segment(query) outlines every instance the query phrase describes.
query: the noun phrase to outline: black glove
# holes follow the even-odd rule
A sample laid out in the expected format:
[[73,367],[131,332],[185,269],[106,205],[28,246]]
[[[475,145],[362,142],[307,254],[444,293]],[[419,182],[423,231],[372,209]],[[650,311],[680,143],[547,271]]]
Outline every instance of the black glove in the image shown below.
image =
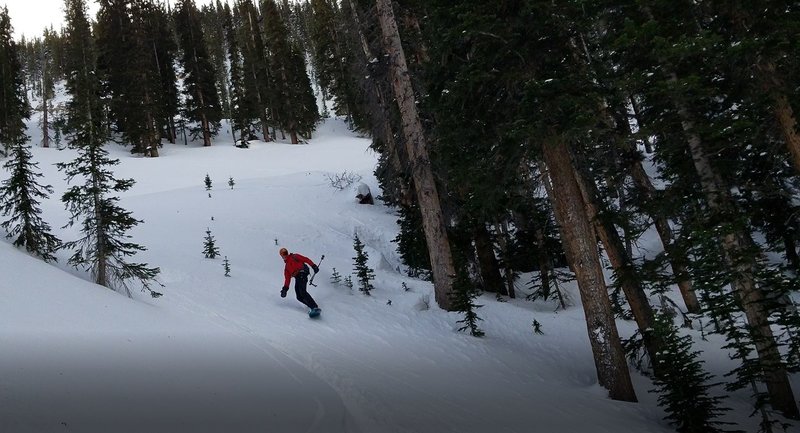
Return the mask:
[[317,265],[312,265],[312,268],[315,274],[319,272],[319,269]]
[[282,288],[280,294],[282,298],[285,298],[287,295],[288,289],[289,288],[285,286],[283,287]]

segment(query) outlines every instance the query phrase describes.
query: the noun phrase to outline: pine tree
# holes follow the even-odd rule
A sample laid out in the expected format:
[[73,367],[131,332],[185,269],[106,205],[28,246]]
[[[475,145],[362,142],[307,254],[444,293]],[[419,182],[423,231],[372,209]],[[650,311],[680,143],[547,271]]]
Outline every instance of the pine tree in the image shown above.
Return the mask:
[[185,73],[184,82],[184,92],[186,100],[186,115],[189,120],[200,123],[200,127],[191,129],[193,136],[202,135],[204,146],[210,146],[212,137],[218,132],[222,111],[216,87],[216,74],[208,52],[208,48],[205,41],[199,13],[193,0],[181,0],[176,6],[176,14],[175,21],[182,52],[181,62]]
[[[248,102],[253,102],[261,128],[264,141],[271,141],[275,138],[269,135],[269,127],[274,125],[275,95],[272,89],[272,83],[271,66],[264,43],[262,27],[258,24],[263,20],[253,4],[253,0],[241,0],[238,5],[238,11],[242,24],[239,29],[238,36],[242,44],[242,59],[245,90],[244,94],[249,96]],[[242,105],[243,109],[250,106],[250,103]]]
[[331,283],[337,286],[342,283],[342,275],[337,271],[335,267],[333,268],[332,269],[332,273],[330,279]]
[[234,132],[239,131],[238,147],[247,147],[252,133],[253,120],[258,119],[258,110],[257,103],[252,94],[247,91],[246,73],[242,49],[239,41],[238,30],[243,26],[240,8],[232,10],[226,3],[223,13],[223,22],[228,53],[228,62],[230,69],[230,115],[231,126]]
[[652,381],[656,387],[655,391],[659,394],[658,403],[667,413],[666,419],[681,433],[712,433],[723,432],[721,426],[727,423],[715,420],[730,409],[721,406],[723,398],[709,395],[712,389],[718,385],[707,383],[713,376],[703,369],[703,361],[699,359],[700,352],[692,351],[692,339],[690,335],[680,336],[670,317],[663,314],[656,314],[654,334],[663,342],[662,351],[656,359],[658,373]]
[[17,246],[24,246],[28,252],[39,256],[46,261],[55,261],[54,252],[60,247],[60,240],[50,233],[50,225],[41,219],[40,200],[48,197],[53,191],[49,185],[43,186],[36,180],[43,176],[37,171],[38,163],[32,161],[32,156],[25,129],[24,120],[30,118],[22,79],[22,68],[19,61],[18,48],[12,37],[11,24],[6,7],[0,9],[0,141],[3,147],[10,150],[9,158],[3,166],[11,175],[0,184],[0,212],[10,218],[0,224],[7,232],[9,238],[15,237],[13,244]]
[[175,80],[174,73],[169,74],[168,69],[159,65],[164,59],[163,11],[151,0],[101,0],[97,26],[98,68],[113,130],[118,133],[126,144],[132,145],[132,152],[157,157],[167,106],[172,103],[167,101],[171,95],[168,84],[161,80]]
[[230,277],[230,273],[231,269],[230,268],[230,264],[227,256],[225,256],[222,264],[224,269],[224,276],[229,277]]
[[266,44],[271,54],[270,62],[274,72],[272,83],[273,100],[276,104],[273,108],[277,126],[290,134],[292,144],[299,143],[298,134],[310,136],[319,118],[316,102],[305,66],[304,57],[301,50],[289,38],[289,33],[276,4],[273,0],[263,0],[262,7],[264,20]]
[[233,178],[231,177],[229,177],[228,184],[232,191],[234,188],[235,182]]
[[482,320],[475,311],[482,306],[474,302],[475,298],[479,295],[479,291],[475,288],[469,280],[466,271],[463,270],[458,273],[454,282],[454,290],[452,295],[452,301],[453,311],[459,312],[464,314],[463,318],[456,323],[464,324],[457,331],[469,330],[470,334],[475,337],[480,337],[484,336],[484,332],[478,327],[478,322]]
[[41,90],[42,102],[41,106],[42,116],[41,120],[42,134],[42,147],[49,148],[51,123],[50,116],[52,110],[51,101],[55,95],[55,84],[57,77],[56,67],[53,52],[57,44],[57,38],[52,28],[45,29],[44,34],[41,53]]
[[132,217],[130,212],[123,209],[118,205],[119,198],[111,194],[127,191],[135,182],[130,179],[116,179],[113,175],[112,167],[118,164],[119,160],[110,159],[103,147],[106,140],[102,123],[102,105],[100,99],[100,84],[96,72],[96,59],[90,25],[86,16],[85,0],[66,0],[67,46],[67,90],[72,98],[67,106],[68,116],[69,146],[78,152],[75,160],[57,165],[64,172],[68,181],[83,179],[84,184],[71,186],[61,197],[71,215],[68,226],[80,222],[82,238],[63,244],[67,248],[77,250],[68,261],[71,265],[89,270],[96,283],[117,290],[124,290],[127,295],[131,296],[129,280],[135,280],[155,298],[162,295],[149,288],[161,270],[142,263],[129,263],[125,259],[146,248],[127,240],[131,237],[125,233],[141,222]]
[[356,274],[359,290],[366,295],[370,295],[370,291],[374,288],[371,282],[374,280],[375,276],[374,271],[368,265],[368,253],[364,249],[364,245],[356,234],[354,237],[354,248],[357,256],[353,257],[354,263],[354,270]]
[[[619,15],[619,4],[604,16],[614,38],[615,64],[635,98],[640,115],[636,122],[646,128],[643,134],[656,137],[656,158],[663,166],[662,178],[669,179],[684,228],[681,234],[690,249],[704,250],[706,243],[723,247],[703,254],[688,265],[696,270],[710,270],[728,280],[733,290],[715,290],[705,294],[698,292],[700,298],[711,298],[720,306],[731,306],[724,315],[740,315],[747,320],[726,322],[734,325],[725,331],[730,344],[738,347],[736,356],[743,364],[736,370],[739,384],[765,385],[766,393],[757,392],[756,407],[768,404],[792,420],[800,416],[773,324],[776,305],[771,300],[780,295],[758,278],[769,250],[757,239],[763,236],[752,228],[762,215],[746,213],[764,193],[781,189],[774,186],[790,179],[774,168],[785,166],[785,157],[774,152],[774,132],[764,134],[766,123],[777,127],[773,113],[765,113],[766,107],[777,108],[780,104],[774,96],[784,90],[779,73],[766,81],[775,85],[753,91],[752,83],[763,86],[764,69],[778,53],[786,47],[785,40],[769,47],[757,47],[771,39],[758,33],[776,23],[768,19],[754,26],[748,21],[762,14],[763,7],[754,16],[747,10],[717,2],[698,4],[690,2],[669,3],[648,2],[632,4],[625,15]],[[711,279],[698,274],[693,283],[701,286]],[[757,357],[743,356],[755,347]],[[797,14],[789,8],[787,18]],[[627,49],[636,45],[635,53]]]
[[209,174],[206,174],[204,180],[205,187],[206,191],[210,191],[212,188],[212,181]]
[[229,72],[226,63],[228,50],[226,46],[224,9],[219,0],[214,3],[201,6],[200,15],[204,37],[208,51],[210,61],[213,66],[215,74],[215,80],[222,111],[228,118],[230,113],[230,95]]
[[209,228],[207,228],[206,235],[204,239],[204,247],[203,251],[205,258],[215,259],[220,254],[219,249],[216,245],[215,239],[214,239]]
[[159,121],[158,122],[161,133],[171,143],[176,143],[176,132],[175,119],[179,113],[179,91],[177,85],[177,79],[175,67],[175,61],[177,46],[174,35],[174,24],[164,6],[162,5],[155,8],[149,16],[148,20],[152,27],[153,48],[155,60],[157,64],[159,80],[161,85],[157,97]]

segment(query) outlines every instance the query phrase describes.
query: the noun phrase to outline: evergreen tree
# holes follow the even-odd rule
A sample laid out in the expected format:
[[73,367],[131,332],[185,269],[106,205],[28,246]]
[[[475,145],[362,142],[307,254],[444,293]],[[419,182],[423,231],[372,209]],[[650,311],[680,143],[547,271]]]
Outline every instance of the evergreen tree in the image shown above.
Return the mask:
[[230,96],[229,73],[228,67],[226,63],[228,50],[226,46],[224,9],[219,0],[212,4],[204,5],[200,11],[200,15],[203,28],[203,33],[208,51],[210,61],[213,66],[215,74],[216,87],[218,91],[218,98],[220,102],[222,111],[226,117],[230,117]]
[[226,4],[223,13],[223,21],[228,53],[228,62],[230,69],[230,120],[235,140],[235,131],[239,132],[238,146],[247,148],[252,132],[252,125],[258,117],[258,111],[257,102],[247,88],[246,73],[244,60],[237,30],[243,26],[240,8],[235,9],[236,13],[232,12],[230,7]]
[[42,115],[41,119],[42,135],[42,147],[49,148],[50,138],[51,121],[50,116],[52,110],[52,100],[55,95],[55,84],[58,74],[53,53],[57,46],[58,40],[56,35],[52,28],[48,28],[44,32],[41,55],[41,92],[42,100],[41,107]]
[[375,276],[374,271],[368,265],[368,255],[366,251],[364,251],[364,245],[356,234],[354,237],[354,248],[357,256],[353,257],[354,263],[354,270],[356,274],[359,290],[366,295],[371,295],[370,291],[374,288],[371,282],[374,280]]
[[192,129],[193,136],[202,135],[204,146],[210,146],[212,137],[218,132],[222,111],[216,87],[216,73],[209,55],[203,32],[199,13],[193,0],[181,0],[176,6],[175,24],[177,29],[182,53],[181,60],[184,72],[184,90],[187,119],[199,123],[201,127]]
[[230,277],[230,272],[231,270],[229,261],[227,257],[228,256],[225,256],[222,264],[224,269],[224,276],[229,277]]
[[228,184],[232,191],[234,188],[235,182],[233,178],[231,177],[229,177]]
[[[242,59],[245,90],[244,95],[249,95],[248,98],[254,98],[253,106],[261,127],[264,141],[271,141],[275,138],[269,134],[269,127],[274,125],[275,95],[271,88],[272,77],[270,63],[264,43],[262,27],[258,24],[263,21],[251,0],[241,0],[238,5],[238,12],[242,22],[238,35],[242,45]],[[245,108],[251,104],[243,104],[243,113],[249,113]]]
[[179,113],[179,95],[175,65],[177,46],[174,35],[175,34],[174,25],[163,5],[150,10],[153,12],[148,15],[148,21],[151,25],[154,56],[157,64],[160,86],[160,90],[157,94],[158,112],[159,117],[158,122],[162,135],[172,143],[176,143],[176,134],[175,119]]
[[298,134],[309,137],[319,118],[316,102],[306,70],[304,57],[301,50],[289,39],[289,33],[285,23],[282,19],[277,6],[273,0],[263,0],[262,7],[265,29],[265,39],[271,55],[270,60],[274,73],[272,84],[275,105],[273,109],[277,126],[290,134],[292,144],[299,143]]
[[[698,297],[714,300],[716,308],[725,307],[724,316],[733,315],[747,320],[719,320],[731,345],[738,347],[735,351],[742,365],[736,369],[737,381],[742,386],[766,386],[766,393],[757,392],[755,403],[760,409],[768,404],[792,420],[800,417],[778,340],[773,331],[775,313],[782,308],[772,301],[782,295],[760,279],[769,247],[756,240],[763,236],[752,229],[754,224],[763,225],[763,213],[747,211],[758,206],[754,201],[773,194],[794,181],[786,177],[785,158],[774,151],[775,132],[765,133],[764,124],[777,125],[774,114],[765,112],[768,106],[779,113],[780,99],[775,97],[784,91],[782,71],[766,80],[774,85],[754,91],[751,83],[764,84],[763,68],[776,58],[788,58],[778,53],[792,45],[779,30],[772,38],[759,33],[783,20],[783,15],[775,21],[756,19],[763,9],[752,16],[753,9],[732,8],[723,2],[696,3],[684,1],[671,3],[653,2],[608,5],[603,18],[613,40],[615,66],[637,104],[637,123],[643,127],[642,134],[655,137],[655,155],[675,197],[685,245],[692,251],[701,251],[688,266],[695,269],[694,283],[711,291]],[[733,290],[723,289],[715,283],[726,278]],[[789,20],[797,14],[796,7],[785,10]],[[791,233],[779,227],[782,223],[767,231]],[[762,40],[775,46],[758,48]],[[780,66],[791,68],[792,60]],[[627,50],[636,45],[636,53]],[[753,347],[757,356],[750,358]]]
[[337,271],[335,267],[333,268],[332,269],[332,273],[330,279],[331,283],[337,286],[342,283],[342,275]]
[[730,409],[721,406],[722,398],[711,396],[710,391],[719,384],[709,384],[708,382],[713,376],[705,371],[702,366],[703,362],[699,358],[700,352],[692,351],[692,336],[680,336],[670,317],[663,314],[656,314],[654,334],[663,342],[662,353],[656,358],[658,374],[652,379],[659,395],[658,403],[667,413],[666,419],[681,433],[710,433],[723,432],[721,426],[727,423],[715,420]]
[[347,121],[353,126],[356,122],[354,117],[358,115],[356,88],[357,84],[350,70],[350,65],[354,60],[345,36],[345,27],[346,23],[342,16],[342,11],[334,1],[328,0],[312,0],[310,4],[309,37],[311,44],[311,55],[313,62],[314,72],[324,97],[331,95],[334,99],[334,111],[341,116],[346,116]]
[[59,169],[64,171],[68,181],[83,179],[84,184],[71,186],[61,197],[71,214],[69,225],[80,223],[82,238],[63,244],[67,248],[76,250],[69,260],[71,265],[89,270],[96,283],[117,290],[124,290],[127,295],[131,296],[129,280],[135,280],[154,297],[162,295],[149,288],[161,270],[142,263],[130,263],[125,259],[146,248],[129,241],[126,232],[141,222],[118,205],[119,198],[111,194],[127,191],[135,182],[130,179],[116,179],[113,175],[112,167],[118,164],[119,160],[109,159],[107,151],[103,147],[106,140],[102,123],[102,104],[100,100],[100,83],[97,75],[94,45],[86,10],[84,0],[66,0],[67,46],[67,90],[72,98],[67,106],[68,116],[69,146],[77,151],[77,157],[71,162],[58,164]]
[[216,245],[215,240],[211,233],[210,229],[207,228],[206,235],[204,239],[204,249],[203,251],[205,258],[209,258],[214,259],[220,254],[219,249]]
[[22,78],[22,69],[19,59],[18,47],[12,37],[12,29],[7,9],[3,7],[0,11],[0,142],[3,148],[10,150],[9,158],[3,166],[11,175],[0,184],[0,212],[10,218],[0,224],[8,233],[7,237],[15,238],[13,244],[17,246],[24,246],[28,252],[39,256],[46,261],[56,261],[54,253],[59,247],[60,243],[59,239],[50,233],[50,227],[41,217],[40,200],[48,197],[53,191],[49,185],[43,186],[36,180],[43,176],[37,171],[38,163],[33,162],[23,120],[30,118]]
[[132,145],[132,152],[157,157],[166,102],[170,93],[161,79],[174,80],[174,74],[167,74],[159,63],[164,54],[159,52],[159,46],[163,44],[163,21],[160,16],[164,12],[151,0],[101,0],[97,28],[98,68],[113,130],[118,133],[126,144]]
[[477,315],[476,310],[482,306],[474,302],[475,298],[479,295],[479,291],[471,284],[465,270],[458,273],[454,282],[454,290],[452,294],[452,304],[453,310],[464,314],[463,318],[456,323],[464,324],[457,331],[469,330],[470,334],[475,337],[480,337],[484,336],[484,332],[478,327],[478,322],[482,319]]
[[210,191],[212,188],[212,181],[209,174],[206,174],[204,179],[204,183],[206,191]]

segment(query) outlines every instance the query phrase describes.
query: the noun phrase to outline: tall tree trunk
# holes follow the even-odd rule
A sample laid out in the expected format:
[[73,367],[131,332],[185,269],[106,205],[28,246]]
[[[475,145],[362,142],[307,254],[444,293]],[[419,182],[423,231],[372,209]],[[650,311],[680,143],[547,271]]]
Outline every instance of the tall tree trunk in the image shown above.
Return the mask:
[[796,120],[792,109],[786,96],[784,95],[774,95],[775,106],[774,110],[782,135],[783,133],[787,148],[791,156],[794,167],[797,172],[800,172],[800,135],[798,135],[796,128]]
[[435,296],[438,305],[445,310],[452,310],[451,296],[455,269],[446,229],[445,221],[419,116],[417,109],[406,61],[390,0],[377,0],[377,9],[383,35],[383,42],[389,55],[393,86],[402,121],[409,161],[422,217],[423,227],[426,237],[433,275]]
[[505,282],[505,290],[501,291],[500,294],[506,295],[512,298],[516,298],[515,291],[514,271],[508,259],[510,255],[509,247],[510,239],[510,235],[507,222],[503,221],[497,223],[496,226],[500,235],[498,239],[504,260],[503,261],[503,274]]
[[43,94],[43,103],[42,112],[43,113],[42,120],[42,135],[43,133],[42,146],[44,148],[49,148],[49,139],[50,141],[49,133],[48,106],[48,102],[45,91]]
[[[688,277],[688,273],[685,254],[674,249],[674,235],[668,220],[663,215],[652,213],[650,215],[663,246],[668,255],[668,260],[682,297],[686,306],[688,312],[695,313],[700,313],[701,307],[691,281]],[[648,200],[652,201],[655,196],[656,189],[643,167],[641,161],[635,161],[630,164],[630,172],[633,180],[640,194]]]
[[585,168],[581,165],[573,163],[574,174],[586,206],[586,212],[589,220],[593,222],[596,232],[604,247],[628,303],[651,359],[654,370],[657,376],[659,371],[655,371],[658,364],[657,360],[662,344],[651,334],[655,327],[655,315],[640,281],[630,256],[626,251],[623,241],[613,224],[608,221],[601,216],[603,208],[596,185],[593,181],[589,179]]
[[[202,134],[203,133],[204,146],[211,146],[210,127],[205,113],[202,113],[201,116],[202,120],[201,121]],[[201,100],[202,102],[202,97]]]
[[474,229],[473,234],[477,259],[484,290],[493,293],[499,293],[503,294],[504,288],[492,241],[485,224],[480,224]]
[[599,383],[608,390],[611,399],[626,401],[637,401],[612,311],[597,249],[596,233],[586,214],[586,204],[583,200],[579,185],[575,177],[568,147],[561,137],[553,136],[543,144],[543,155],[552,187],[548,189],[559,227],[568,260],[577,280],[582,301]]
[[[800,419],[800,415],[785,368],[782,366],[781,357],[770,324],[768,312],[763,309],[764,294],[757,286],[754,278],[757,265],[752,257],[748,257],[746,251],[752,248],[754,243],[749,233],[739,230],[723,235],[721,240],[725,261],[733,272],[733,288],[739,297],[755,344],[772,406],[789,419]],[[692,158],[693,163],[700,180],[701,187],[713,212],[723,214],[735,208],[730,195],[704,152],[701,138],[694,132],[695,128],[689,111],[681,101],[675,101]],[[677,82],[677,76],[672,72],[670,81]]]
[[150,157],[158,157],[159,153],[158,149],[161,139],[158,130],[158,126],[154,116],[153,115],[153,107],[151,104],[151,98],[148,90],[145,90],[144,97],[144,105],[146,107],[146,115],[145,117],[147,125],[146,132],[146,143]]

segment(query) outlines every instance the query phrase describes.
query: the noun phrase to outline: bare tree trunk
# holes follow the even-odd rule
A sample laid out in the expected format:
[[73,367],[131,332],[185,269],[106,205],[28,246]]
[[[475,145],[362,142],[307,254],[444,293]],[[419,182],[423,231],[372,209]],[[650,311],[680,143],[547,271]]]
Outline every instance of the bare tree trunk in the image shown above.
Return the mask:
[[167,130],[168,140],[171,144],[175,144],[177,139],[176,127],[174,119],[171,115],[170,117],[166,123],[167,123]]
[[511,298],[516,298],[515,291],[514,271],[507,258],[510,256],[509,249],[510,236],[507,222],[503,221],[504,222],[498,222],[496,225],[500,234],[499,238],[499,242],[502,253],[506,259],[503,262],[503,271],[505,282],[505,293],[499,292],[508,296]]
[[[764,294],[757,286],[754,278],[756,265],[753,259],[747,257],[746,250],[751,249],[754,243],[749,233],[739,230],[722,236],[721,240],[726,262],[733,272],[733,288],[740,298],[763,371],[771,405],[789,419],[800,419],[800,415],[786,371],[781,362],[781,356],[770,324],[768,312],[763,309]],[[680,101],[675,101],[695,168],[700,180],[701,187],[713,212],[722,213],[733,208],[732,199],[704,152],[701,138],[694,132],[695,127],[688,109]],[[671,81],[677,81],[677,76],[672,72]]]
[[42,146],[44,148],[49,148],[49,139],[50,141],[49,133],[48,106],[48,102],[45,91],[43,94],[43,105],[42,110],[43,114],[42,121],[42,131],[43,135]]
[[484,224],[481,224],[474,229],[473,235],[475,242],[475,248],[480,272],[483,283],[484,290],[488,292],[505,294],[499,267],[490,235]]
[[377,9],[383,35],[383,41],[389,55],[393,86],[402,121],[409,161],[422,217],[423,227],[426,237],[433,275],[435,296],[438,305],[445,310],[452,310],[451,295],[455,269],[446,229],[445,221],[418,112],[407,65],[392,7],[391,0],[377,0]]
[[570,266],[576,276],[583,305],[591,345],[600,385],[608,389],[610,398],[625,401],[637,401],[612,311],[597,249],[596,233],[586,214],[586,204],[583,200],[579,185],[574,176],[574,170],[567,145],[560,137],[554,136],[543,145],[543,155],[552,187],[548,189]]
[[211,142],[209,122],[208,121],[205,113],[202,113],[201,116],[202,120],[201,121],[201,125],[203,134],[204,146],[211,146]]
[[146,132],[146,142],[149,152],[149,157],[159,157],[158,147],[161,139],[158,131],[158,127],[154,117],[151,105],[151,99],[148,91],[145,91],[144,100],[144,106],[148,107],[146,114],[147,129]]
[[791,156],[793,166],[797,172],[800,172],[800,135],[798,135],[796,128],[796,120],[791,106],[785,95],[775,95],[774,100],[776,105],[774,110],[782,135],[783,133],[787,148]]
[[589,220],[593,222],[596,232],[604,247],[625,296],[643,339],[647,351],[653,361],[652,365],[655,372],[658,363],[656,361],[662,345],[651,333],[655,327],[655,317],[652,307],[635,271],[634,265],[615,227],[600,216],[601,205],[596,185],[585,173],[585,169],[580,169],[573,162],[574,174],[586,206],[586,212]]

